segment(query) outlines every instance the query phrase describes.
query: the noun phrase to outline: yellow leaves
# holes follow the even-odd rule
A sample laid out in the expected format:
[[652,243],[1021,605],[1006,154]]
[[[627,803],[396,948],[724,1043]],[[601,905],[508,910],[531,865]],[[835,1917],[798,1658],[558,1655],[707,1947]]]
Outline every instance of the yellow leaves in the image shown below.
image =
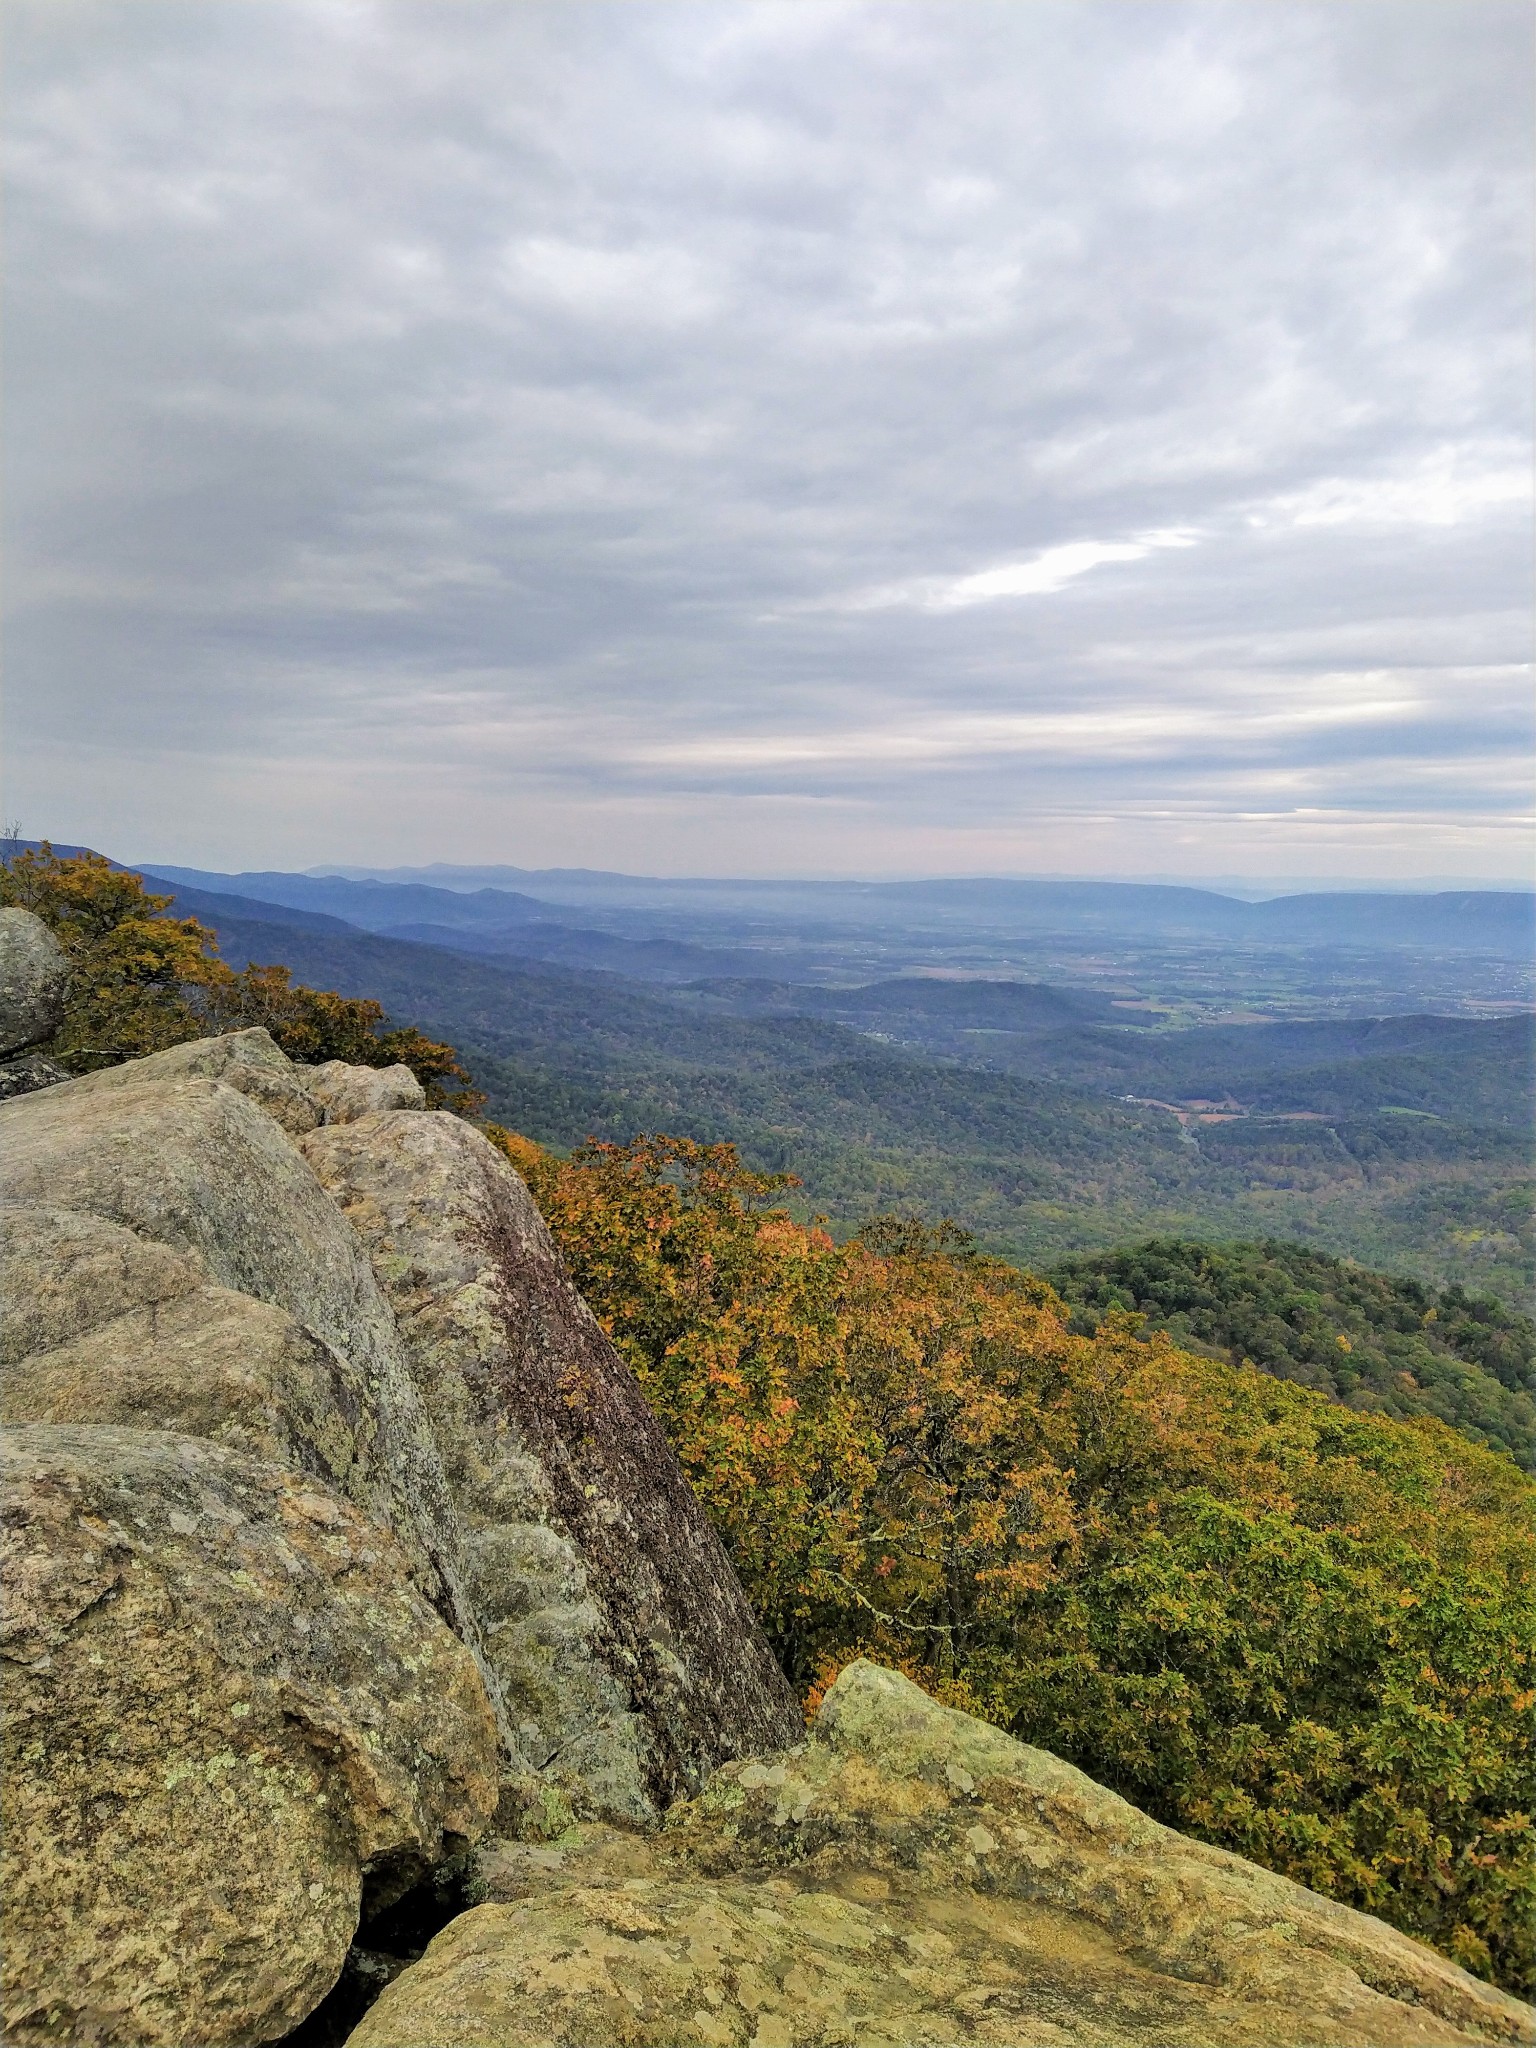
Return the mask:
[[[1067,1335],[1055,1297],[998,1262],[977,1257],[954,1231],[891,1225],[838,1248],[823,1230],[759,1207],[784,1181],[745,1170],[730,1150],[666,1138],[586,1147],[570,1162],[553,1162],[522,1139],[496,1137],[530,1181],[594,1310],[629,1356],[734,1555],[759,1611],[796,1662],[793,1638],[810,1601],[838,1634],[872,1622],[952,1664],[959,1629],[1004,1610],[1049,1578],[1053,1548],[1076,1549],[1069,1430],[1043,1397],[1068,1360],[1091,1357],[1093,1345]],[[1121,1377],[1135,1363],[1128,1354],[1114,1364]]]
[[792,1259],[811,1256],[815,1251],[832,1248],[832,1239],[823,1231],[809,1231],[794,1223],[787,1215],[775,1214],[758,1221],[756,1232],[758,1243],[766,1252],[779,1253]]
[[551,1156],[532,1140],[493,1123],[487,1123],[481,1127],[485,1135],[504,1155],[523,1179],[532,1187]]

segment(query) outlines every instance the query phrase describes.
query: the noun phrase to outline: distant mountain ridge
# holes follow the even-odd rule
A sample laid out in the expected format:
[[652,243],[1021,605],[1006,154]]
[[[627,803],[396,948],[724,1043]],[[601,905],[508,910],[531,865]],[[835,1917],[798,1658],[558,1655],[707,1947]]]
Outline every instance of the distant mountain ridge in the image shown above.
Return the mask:
[[486,889],[466,893],[417,885],[333,879],[278,871],[253,871],[231,875],[180,867],[145,867],[139,870],[148,878],[228,897],[234,896],[289,908],[324,912],[365,930],[387,929],[414,921],[428,921],[451,928],[476,929],[493,921],[503,925],[547,918],[557,906],[513,891]]
[[144,870],[174,883],[341,915],[366,930],[392,930],[408,924],[477,930],[542,920],[568,924],[570,910],[613,913],[667,909],[788,919],[810,917],[866,926],[918,922],[942,926],[961,920],[1000,930],[1116,934],[1268,944],[1390,949],[1414,946],[1527,960],[1536,952],[1536,892],[1516,889],[1416,893],[1346,892],[1288,895],[1255,902],[1192,886],[1086,881],[1024,881],[982,878],[881,883],[791,882],[652,878],[583,870],[462,869],[288,873],[270,871],[230,874],[167,866]]
[[[1149,1234],[1292,1237],[1437,1283],[1455,1279],[1528,1299],[1530,1021],[1404,1016],[1170,1030],[1096,992],[1031,983],[889,975],[850,989],[710,978],[672,990],[585,966],[487,955],[475,933],[440,932],[433,945],[168,881],[177,904],[215,927],[230,964],[282,960],[305,982],[363,996],[459,1045],[497,1120],[557,1148],[649,1130],[738,1143],[754,1166],[800,1173],[806,1202],[846,1225],[888,1208],[957,1217],[994,1249],[1028,1264]],[[1234,1093],[1249,1111],[1228,1121],[1179,1121],[1152,1102]]]

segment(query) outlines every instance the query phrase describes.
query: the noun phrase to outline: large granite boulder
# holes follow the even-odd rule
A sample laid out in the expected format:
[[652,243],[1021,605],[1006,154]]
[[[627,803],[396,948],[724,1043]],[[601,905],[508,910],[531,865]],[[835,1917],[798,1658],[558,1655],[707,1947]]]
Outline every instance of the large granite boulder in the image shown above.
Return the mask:
[[380,1497],[376,1420],[366,1384],[354,1364],[277,1307],[207,1281],[202,1263],[89,1214],[0,1202],[0,1423],[73,1422],[181,1430],[312,1473],[366,1508]]
[[140,1059],[97,1070],[76,1080],[71,1100],[78,1103],[87,1096],[141,1089],[147,1082],[167,1083],[192,1079],[218,1081],[244,1095],[269,1114],[289,1136],[299,1136],[324,1121],[324,1109],[311,1095],[308,1082],[313,1071],[289,1060],[264,1028],[255,1027],[214,1037],[187,1040]]
[[[338,1384],[363,1388],[376,1453],[352,1490],[395,1532],[423,1590],[470,1644],[477,1638],[473,1616],[463,1591],[457,1525],[438,1456],[391,1316],[358,1240],[270,1112],[271,1100],[184,1068],[193,1057],[218,1058],[221,1041],[203,1041],[30,1095],[0,1107],[0,1199],[91,1215],[181,1254],[196,1265],[204,1282],[278,1308],[335,1356]],[[64,1284],[40,1257],[37,1286],[45,1290]],[[238,1048],[226,1071],[248,1074],[251,1065]]]
[[383,1069],[356,1065],[337,1060],[321,1064],[305,1073],[305,1083],[310,1099],[323,1111],[323,1121],[329,1125],[353,1122],[362,1116],[388,1109],[422,1109],[425,1105],[425,1091],[410,1067],[400,1063]]
[[496,1725],[473,1658],[412,1586],[407,1561],[387,1534],[306,1476],[174,1432],[54,1425],[7,1431],[4,1656],[6,1668],[4,1978],[5,2039],[14,2042],[152,2042],[199,2048],[267,2042],[307,2015],[338,1975],[368,1886],[388,1897],[480,1832],[496,1800]]
[[392,1111],[317,1130],[300,1141],[305,1156],[367,1248],[400,1329],[464,1526],[470,1591],[485,1645],[528,1754],[569,1787],[584,1811],[642,1821],[697,1784],[718,1762],[793,1740],[800,1716],[723,1551],[635,1382],[575,1290],[523,1182],[485,1138],[455,1116]]
[[50,1038],[62,1023],[69,971],[67,957],[47,926],[31,912],[17,907],[0,908],[0,1059],[25,1050]]
[[17,907],[0,908],[0,1101],[57,1084],[67,1078],[65,1071],[34,1049],[58,1031],[64,1019],[69,972],[68,958],[46,925],[32,913]]
[[1396,2048],[1536,2040],[1536,2014],[1382,1923],[1159,1825],[1076,1770],[934,1702],[898,1674],[859,1662],[829,1691],[811,1739],[773,1759],[727,1765],[651,1839],[591,1829],[558,1846],[505,1845],[485,1858],[494,1900],[458,1918],[386,1990],[349,2038],[349,2048],[672,2048],[825,2048],[854,2042],[940,2048],[963,2042],[1015,2048]]

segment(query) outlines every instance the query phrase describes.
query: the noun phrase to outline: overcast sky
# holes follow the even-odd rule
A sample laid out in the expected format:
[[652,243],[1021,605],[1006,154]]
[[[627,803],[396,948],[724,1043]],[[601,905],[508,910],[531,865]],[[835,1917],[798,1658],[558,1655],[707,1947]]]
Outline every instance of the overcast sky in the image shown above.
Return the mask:
[[998,873],[1523,877],[1531,776],[1531,10],[1524,0],[1007,1],[647,1],[7,0],[7,813],[25,829],[136,858],[228,867],[449,859],[704,873]]

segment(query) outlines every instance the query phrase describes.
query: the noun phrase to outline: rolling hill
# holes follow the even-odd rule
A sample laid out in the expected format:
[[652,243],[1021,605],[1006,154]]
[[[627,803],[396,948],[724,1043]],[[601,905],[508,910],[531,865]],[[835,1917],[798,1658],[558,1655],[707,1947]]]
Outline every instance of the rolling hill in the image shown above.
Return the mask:
[[[1459,1280],[1523,1297],[1532,1273],[1525,1020],[1391,1019],[1369,1026],[1170,1032],[1104,1024],[1105,1002],[1078,992],[930,982],[860,993],[811,991],[798,1011],[783,989],[725,1010],[710,990],[670,993],[603,972],[499,960],[361,931],[312,910],[302,919],[190,890],[177,903],[214,925],[232,962],[283,960],[305,981],[381,1000],[392,1015],[450,1038],[465,1051],[496,1118],[556,1147],[657,1129],[738,1143],[752,1162],[802,1176],[805,1205],[846,1228],[885,1208],[956,1217],[996,1250],[1029,1264],[1150,1234],[1295,1238],[1436,1283]],[[1005,1065],[892,1042],[880,1027],[921,1015],[947,1029],[979,1007],[1008,1016],[1019,1050]],[[1123,1096],[1192,1087],[1244,1089],[1262,1114],[1205,1124]]]

